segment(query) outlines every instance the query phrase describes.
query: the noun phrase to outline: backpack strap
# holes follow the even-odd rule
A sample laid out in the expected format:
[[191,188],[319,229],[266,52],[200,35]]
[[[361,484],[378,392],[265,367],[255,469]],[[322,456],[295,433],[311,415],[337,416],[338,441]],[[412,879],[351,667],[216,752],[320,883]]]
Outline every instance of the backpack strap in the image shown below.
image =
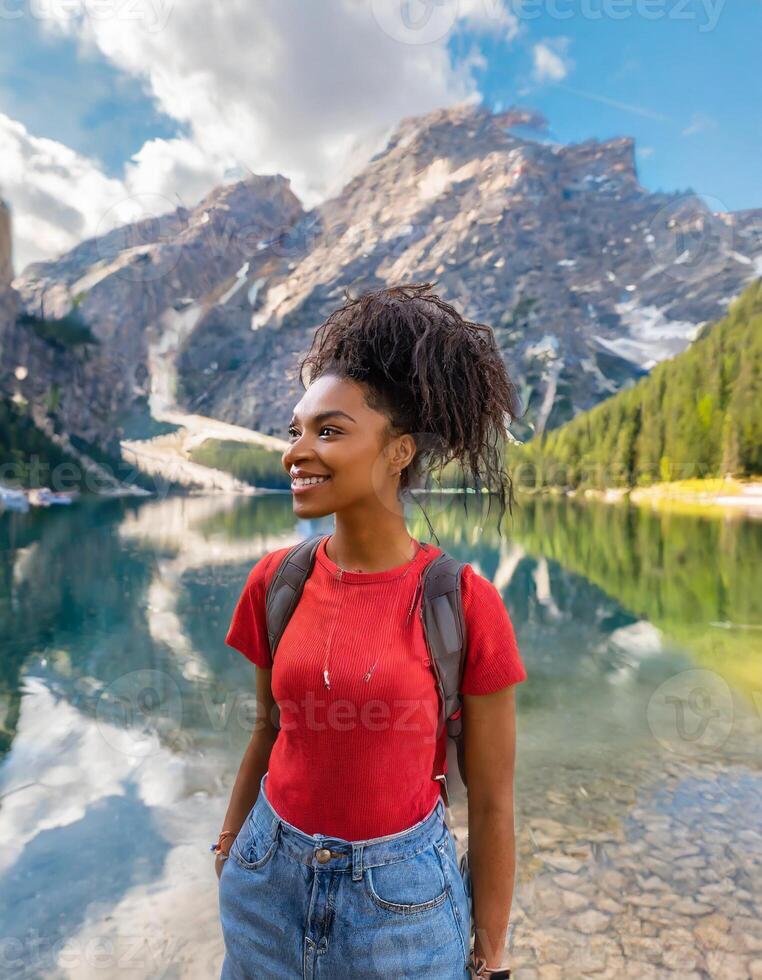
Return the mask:
[[462,717],[462,700],[459,689],[465,664],[466,644],[466,630],[462,607],[461,580],[464,563],[444,552],[423,569],[423,596],[420,613],[437,683],[440,707],[434,767],[432,778],[439,781],[445,804],[449,806],[446,778],[446,739],[443,753],[438,741],[446,724],[447,736],[453,738],[456,747],[458,766],[464,785],[466,785]]
[[[265,605],[269,649],[272,660],[285,629],[299,601],[306,581],[313,567],[317,548],[321,540],[328,535],[316,534],[297,543],[282,558],[274,575],[267,588]],[[276,702],[274,724],[276,728],[280,728],[279,709]]]

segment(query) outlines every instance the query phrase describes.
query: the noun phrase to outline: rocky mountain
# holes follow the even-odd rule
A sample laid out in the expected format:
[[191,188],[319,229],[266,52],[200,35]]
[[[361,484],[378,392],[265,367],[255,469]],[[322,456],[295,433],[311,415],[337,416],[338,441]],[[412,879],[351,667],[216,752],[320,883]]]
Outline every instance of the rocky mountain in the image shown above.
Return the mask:
[[17,296],[11,285],[13,278],[11,222],[10,213],[4,202],[0,199],[0,341],[2,340],[9,325],[14,322],[17,312]]
[[[71,398],[72,378],[65,376],[66,369],[78,363],[76,357],[67,359],[67,349],[81,348],[92,340],[89,330],[67,317],[56,322],[51,334],[51,324],[19,312],[18,296],[12,286],[13,274],[11,216],[7,206],[0,200],[0,464],[0,511],[7,499],[21,488],[40,487],[80,491],[83,486],[98,486],[102,492],[148,493],[140,478],[124,484],[119,471],[124,469],[117,455],[117,467],[105,466],[78,445],[77,421],[87,406]],[[59,384],[64,386],[68,396],[65,405],[73,409],[65,419],[60,414],[58,400]],[[95,444],[95,456],[104,456]],[[59,488],[58,478],[68,485]]]
[[30,264],[17,282],[24,309],[12,343],[15,360],[30,368],[24,395],[34,404],[49,401],[50,391],[56,391],[57,411],[66,429],[91,442],[118,452],[119,440],[131,426],[144,429],[151,408],[174,402],[174,357],[201,312],[213,305],[225,306],[232,296],[227,284],[241,268],[268,269],[279,241],[297,225],[304,211],[285,178],[269,175],[218,187],[192,209],[178,208],[174,213],[147,218],[86,241],[54,261]]
[[[639,184],[632,139],[559,144],[517,135],[516,125],[532,116],[462,105],[402,121],[387,144],[338,195],[306,213],[282,177],[257,177],[218,188],[195,208],[120,229],[82,244],[56,261],[29,266],[16,283],[27,317],[79,318],[95,337],[87,364],[77,364],[76,389],[59,404],[63,422],[103,442],[132,431],[135,418],[158,417],[175,408],[281,436],[300,390],[294,370],[318,323],[351,291],[402,280],[430,280],[471,319],[491,324],[528,411],[512,430],[520,438],[557,426],[643,375],[656,363],[683,350],[762,269],[762,211],[715,213],[694,193],[651,193]],[[40,360],[40,389],[58,370],[74,378],[70,351]]]

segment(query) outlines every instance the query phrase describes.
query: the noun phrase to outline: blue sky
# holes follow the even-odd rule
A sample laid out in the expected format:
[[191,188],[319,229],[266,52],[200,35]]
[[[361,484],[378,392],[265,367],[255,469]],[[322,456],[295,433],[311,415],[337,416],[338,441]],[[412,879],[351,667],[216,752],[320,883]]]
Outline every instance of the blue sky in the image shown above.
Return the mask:
[[[762,207],[762,75],[759,52],[762,35],[762,0],[425,0],[326,0],[320,5],[223,0],[213,8],[199,0],[111,0],[115,14],[106,22],[87,16],[87,0],[79,0],[80,16],[40,16],[32,0],[7,0],[3,20],[0,74],[0,191],[13,206],[20,263],[60,252],[86,236],[103,230],[104,216],[147,193],[155,195],[154,207],[193,203],[231,171],[283,172],[308,205],[335,189],[336,182],[377,148],[373,141],[399,119],[467,97],[499,110],[513,103],[536,108],[548,118],[551,138],[563,142],[628,135],[637,140],[640,181],[652,190],[696,190],[717,210]],[[449,31],[403,35],[394,23],[402,4],[424,24],[439,16]],[[145,11],[142,23],[122,12],[136,5]],[[54,199],[66,198],[64,218]]]
[[664,18],[650,21],[634,15],[622,20],[573,18],[566,20],[529,20],[532,40],[568,38],[564,46],[572,65],[566,78],[558,82],[525,83],[531,72],[531,52],[487,42],[483,47],[488,63],[480,83],[488,104],[509,104],[520,90],[529,90],[518,100],[539,108],[548,119],[553,137],[563,142],[623,135],[634,136],[639,150],[638,169],[642,184],[653,190],[692,190],[722,202],[728,210],[762,207],[762,4],[754,0],[727,0],[712,30],[701,29],[713,23],[700,2],[684,8],[683,14],[696,13],[696,20]]
[[[177,122],[158,111],[150,94],[129,75],[117,69],[98,51],[79,53],[75,39],[45,33],[39,20],[28,17],[4,24],[4,35],[14,43],[0,45],[0,111],[21,122],[33,133],[56,140],[100,161],[106,173],[120,175],[126,161],[148,138],[170,136],[181,130]],[[0,164],[0,187],[2,183],[2,168]]]

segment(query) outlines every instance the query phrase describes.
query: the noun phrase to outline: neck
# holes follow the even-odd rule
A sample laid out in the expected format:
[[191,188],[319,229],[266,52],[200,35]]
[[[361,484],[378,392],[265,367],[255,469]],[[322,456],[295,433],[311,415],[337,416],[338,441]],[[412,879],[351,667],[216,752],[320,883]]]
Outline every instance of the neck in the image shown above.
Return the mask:
[[411,537],[403,521],[392,528],[374,526],[370,528],[366,525],[360,528],[348,527],[337,514],[335,531],[326,543],[326,552],[329,558],[346,571],[379,572],[395,568],[413,559],[420,546],[416,540]]

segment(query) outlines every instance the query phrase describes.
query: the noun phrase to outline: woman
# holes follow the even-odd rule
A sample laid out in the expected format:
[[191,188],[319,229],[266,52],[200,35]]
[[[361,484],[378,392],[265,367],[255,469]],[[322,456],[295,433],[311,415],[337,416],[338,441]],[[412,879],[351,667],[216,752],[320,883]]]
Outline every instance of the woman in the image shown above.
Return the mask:
[[304,521],[335,514],[335,531],[318,544],[314,565],[277,648],[277,662],[270,655],[265,617],[265,592],[288,546],[268,553],[251,570],[234,612],[225,642],[257,664],[258,726],[243,757],[217,846],[221,922],[226,950],[221,979],[284,977],[461,979],[498,971],[503,958],[515,873],[513,778],[515,739],[515,684],[527,678],[510,621],[497,589],[467,563],[460,578],[468,648],[461,684],[468,789],[469,865],[461,874],[438,780],[432,779],[447,736],[437,739],[437,692],[417,608],[421,572],[442,550],[413,540],[406,529],[402,495],[447,461],[457,461],[477,489],[486,485],[511,507],[512,486],[503,468],[504,427],[517,416],[520,403],[488,327],[468,322],[423,283],[374,290],[346,302],[319,327],[298,374],[303,387],[305,367],[310,381],[292,416],[283,464],[292,477],[293,512]]

